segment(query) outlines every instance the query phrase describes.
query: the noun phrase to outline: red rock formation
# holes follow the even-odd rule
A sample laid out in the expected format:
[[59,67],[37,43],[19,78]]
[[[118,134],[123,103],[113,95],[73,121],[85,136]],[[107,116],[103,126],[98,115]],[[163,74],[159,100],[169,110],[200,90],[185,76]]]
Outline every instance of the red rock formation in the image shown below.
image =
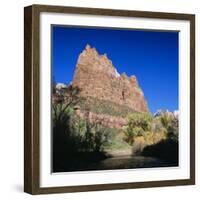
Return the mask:
[[127,124],[127,120],[123,118],[112,116],[104,114],[98,114],[88,111],[83,111],[77,110],[76,113],[79,117],[83,119],[87,119],[91,124],[97,124],[95,123],[101,124],[107,127],[113,128],[120,129]]
[[143,93],[138,84],[137,80],[135,76],[128,77],[125,73],[119,75],[117,71],[110,60],[107,58],[106,54],[102,55],[99,55],[95,48],[91,48],[88,44],[85,49],[79,56],[76,67],[73,82],[73,86],[81,88],[80,96],[85,97],[91,97],[116,103],[120,105],[128,106],[133,110],[139,112],[148,112],[148,107],[144,97]]

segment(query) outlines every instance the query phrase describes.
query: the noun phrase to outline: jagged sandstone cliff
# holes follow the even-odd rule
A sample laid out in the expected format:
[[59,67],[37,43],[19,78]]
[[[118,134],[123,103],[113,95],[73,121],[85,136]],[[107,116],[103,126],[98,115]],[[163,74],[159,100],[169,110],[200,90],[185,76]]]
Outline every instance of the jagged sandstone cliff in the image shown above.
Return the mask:
[[102,100],[113,102],[130,108],[135,111],[142,112],[148,112],[148,107],[144,97],[143,93],[138,84],[137,80],[135,76],[128,77],[125,73],[119,75],[117,71],[110,60],[107,58],[106,54],[102,55],[99,55],[95,48],[91,48],[88,44],[83,51],[79,56],[76,67],[73,81],[73,85],[81,89],[80,95],[86,97],[93,97]]

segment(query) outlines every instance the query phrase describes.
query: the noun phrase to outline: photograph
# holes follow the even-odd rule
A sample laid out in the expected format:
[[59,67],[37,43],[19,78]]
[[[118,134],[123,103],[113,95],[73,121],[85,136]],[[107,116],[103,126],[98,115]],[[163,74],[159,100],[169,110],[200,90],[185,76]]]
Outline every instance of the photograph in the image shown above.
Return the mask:
[[125,189],[191,185],[195,185],[195,21],[195,15],[184,13],[158,12],[133,10],[124,10],[46,5],[32,5],[24,8],[24,136],[24,191],[30,194],[43,194]]
[[179,31],[141,29],[100,27],[84,26],[75,26],[51,24],[51,116],[52,164],[51,169],[52,173],[86,171],[113,170],[174,167],[179,167]]

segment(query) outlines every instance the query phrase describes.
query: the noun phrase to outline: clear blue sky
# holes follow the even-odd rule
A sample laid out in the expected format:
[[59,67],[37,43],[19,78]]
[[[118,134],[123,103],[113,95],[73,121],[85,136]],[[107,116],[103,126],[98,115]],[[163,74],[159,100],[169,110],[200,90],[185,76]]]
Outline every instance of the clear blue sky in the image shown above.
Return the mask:
[[150,111],[154,113],[156,110],[161,109],[173,111],[178,109],[178,32],[165,32],[157,31],[135,30],[122,30],[72,27],[66,27],[52,26],[52,74],[56,82],[68,83],[73,80],[73,76],[77,59],[80,54],[87,44],[91,44],[91,47],[95,47],[100,54],[107,53],[108,58],[112,60],[113,64],[119,73],[126,72],[128,76],[133,75],[137,77],[139,84],[143,91],[149,107]]

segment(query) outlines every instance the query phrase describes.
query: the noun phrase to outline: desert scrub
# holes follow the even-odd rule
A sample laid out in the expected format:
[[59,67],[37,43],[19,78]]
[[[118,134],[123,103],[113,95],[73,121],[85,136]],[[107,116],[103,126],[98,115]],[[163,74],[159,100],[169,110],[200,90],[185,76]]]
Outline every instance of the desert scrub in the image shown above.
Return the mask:
[[115,137],[113,138],[111,138],[113,139],[103,144],[103,147],[104,151],[108,150],[112,150],[127,149],[132,147],[126,142],[119,138]]
[[86,98],[85,98],[80,102],[77,104],[79,105],[81,110],[88,110],[97,114],[104,114],[119,117],[126,117],[130,114],[134,112],[136,112],[135,111],[127,106],[123,106],[110,101],[103,100],[97,99],[93,97],[88,97]]

